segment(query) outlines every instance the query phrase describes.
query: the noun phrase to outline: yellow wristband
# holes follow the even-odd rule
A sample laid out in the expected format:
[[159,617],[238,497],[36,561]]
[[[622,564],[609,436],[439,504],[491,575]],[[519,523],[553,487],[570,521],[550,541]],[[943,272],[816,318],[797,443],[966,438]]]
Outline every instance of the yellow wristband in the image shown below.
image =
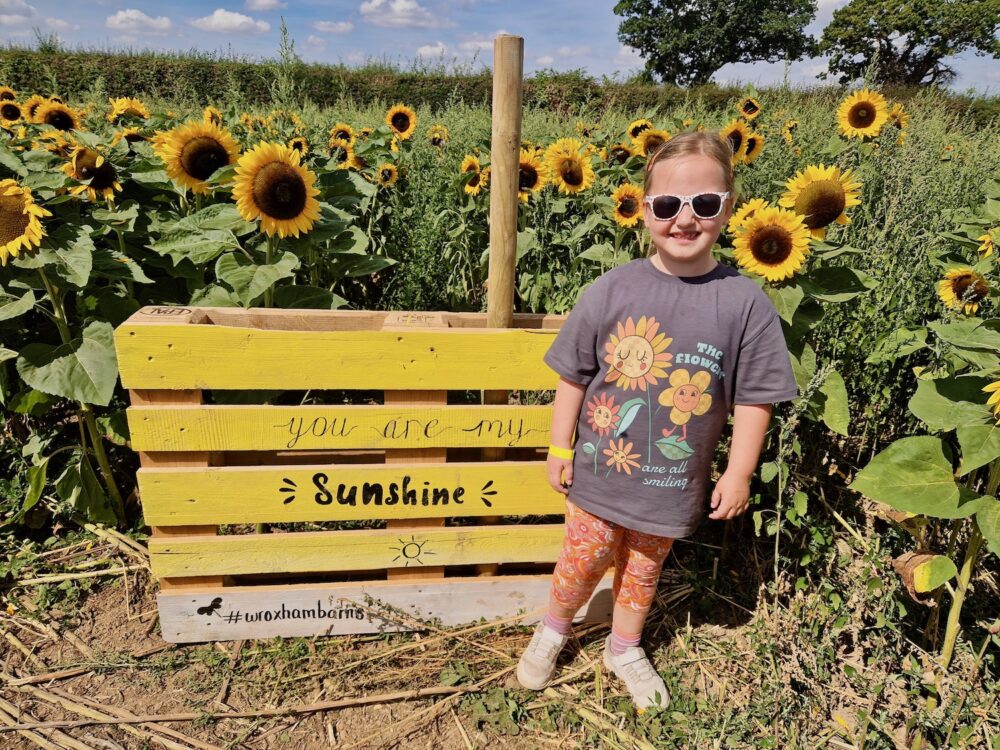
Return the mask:
[[562,459],[573,459],[574,455],[574,450],[572,449],[563,448],[550,444],[548,447],[548,453]]

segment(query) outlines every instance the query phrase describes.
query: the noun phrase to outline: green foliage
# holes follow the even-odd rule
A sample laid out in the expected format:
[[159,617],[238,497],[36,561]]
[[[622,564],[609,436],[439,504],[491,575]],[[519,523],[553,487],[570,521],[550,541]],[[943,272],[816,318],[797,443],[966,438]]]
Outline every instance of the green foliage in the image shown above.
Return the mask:
[[620,0],[614,7],[614,12],[623,19],[619,26],[618,37],[621,42],[639,51],[645,62],[646,73],[668,83],[679,85],[706,84],[715,72],[728,63],[749,63],[762,61],[797,60],[813,54],[815,42],[803,31],[816,14],[816,0],[790,0],[729,3],[707,0],[684,4],[660,0]]
[[818,53],[830,55],[829,72],[819,75],[839,74],[839,83],[849,83],[864,76],[874,50],[878,56],[877,69],[869,84],[945,85],[955,78],[955,70],[943,60],[971,49],[982,55],[1000,56],[1000,12],[996,0],[964,0],[960,2],[937,2],[930,0],[853,0],[849,4],[834,11],[832,21],[823,31]]

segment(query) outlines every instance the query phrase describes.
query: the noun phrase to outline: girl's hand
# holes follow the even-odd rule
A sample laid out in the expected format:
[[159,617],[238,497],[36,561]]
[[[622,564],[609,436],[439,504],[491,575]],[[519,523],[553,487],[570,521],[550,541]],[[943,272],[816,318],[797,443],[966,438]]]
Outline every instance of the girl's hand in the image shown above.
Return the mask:
[[723,474],[717,482],[711,498],[711,506],[714,510],[708,515],[709,519],[724,520],[733,518],[744,513],[749,508],[749,488],[750,478],[727,473]]
[[572,484],[573,476],[573,463],[572,459],[563,459],[550,454],[547,459],[547,472],[550,485],[558,492],[567,495]]

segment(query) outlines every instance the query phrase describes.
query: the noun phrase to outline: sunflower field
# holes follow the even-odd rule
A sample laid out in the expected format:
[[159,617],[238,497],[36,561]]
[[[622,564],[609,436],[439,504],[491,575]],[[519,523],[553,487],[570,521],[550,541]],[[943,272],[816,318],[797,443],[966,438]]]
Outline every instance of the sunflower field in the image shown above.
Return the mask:
[[[784,668],[761,677],[729,747],[760,747],[760,720],[798,727],[804,747],[816,747],[820,733],[809,712],[836,715],[836,698],[815,686],[833,680],[861,697],[837,732],[864,747],[937,746],[969,747],[991,727],[1000,736],[995,710],[1000,544],[1000,273],[1000,121],[984,126],[945,109],[946,93],[928,88],[901,103],[872,88],[819,90],[806,100],[787,89],[747,89],[722,110],[687,96],[671,108],[642,112],[525,110],[521,149],[515,311],[567,313],[584,288],[606,270],[651,252],[642,221],[643,165],[661,144],[687,129],[714,132],[732,146],[738,198],[734,214],[715,251],[765,290],[781,316],[801,397],[775,411],[746,521],[754,557],[728,562],[787,602],[785,628],[755,655]],[[97,97],[75,100],[0,86],[0,402],[4,411],[3,461],[12,468],[0,494],[0,535],[31,547],[54,524],[79,523],[142,530],[112,336],[113,329],[143,305],[398,309],[479,311],[485,309],[491,176],[488,109],[456,102],[436,109],[399,102],[259,109],[239,100],[209,102]],[[653,743],[676,740],[670,723],[630,716],[628,730]],[[508,734],[503,701],[473,708],[491,731]],[[795,640],[833,638],[828,655],[802,661]],[[718,737],[715,718],[686,716],[684,732]],[[723,560],[741,553],[727,526],[714,546]],[[267,391],[249,397],[280,404],[285,394]],[[10,576],[21,558],[11,552],[0,572]],[[976,691],[958,695],[962,681],[983,679]],[[247,395],[217,393],[234,404]]]

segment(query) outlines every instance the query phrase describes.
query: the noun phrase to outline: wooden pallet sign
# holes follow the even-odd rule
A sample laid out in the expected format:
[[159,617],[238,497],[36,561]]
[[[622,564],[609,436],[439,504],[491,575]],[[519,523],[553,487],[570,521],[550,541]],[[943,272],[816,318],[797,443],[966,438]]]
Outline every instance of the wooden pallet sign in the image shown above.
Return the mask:
[[[138,487],[145,518],[153,530],[149,546],[164,640],[180,642],[411,630],[434,624],[445,626],[523,615],[522,622],[536,622],[546,608],[551,570],[562,544],[564,497],[548,487],[544,461],[551,420],[551,406],[468,403],[470,392],[552,390],[559,377],[541,360],[566,316],[515,315],[512,329],[486,328],[486,315],[465,313],[145,307],[114,331],[120,373],[131,400],[128,416],[132,448],[139,453]],[[605,579],[578,619],[597,622],[611,616],[610,576]],[[245,392],[235,404],[232,391]]]

